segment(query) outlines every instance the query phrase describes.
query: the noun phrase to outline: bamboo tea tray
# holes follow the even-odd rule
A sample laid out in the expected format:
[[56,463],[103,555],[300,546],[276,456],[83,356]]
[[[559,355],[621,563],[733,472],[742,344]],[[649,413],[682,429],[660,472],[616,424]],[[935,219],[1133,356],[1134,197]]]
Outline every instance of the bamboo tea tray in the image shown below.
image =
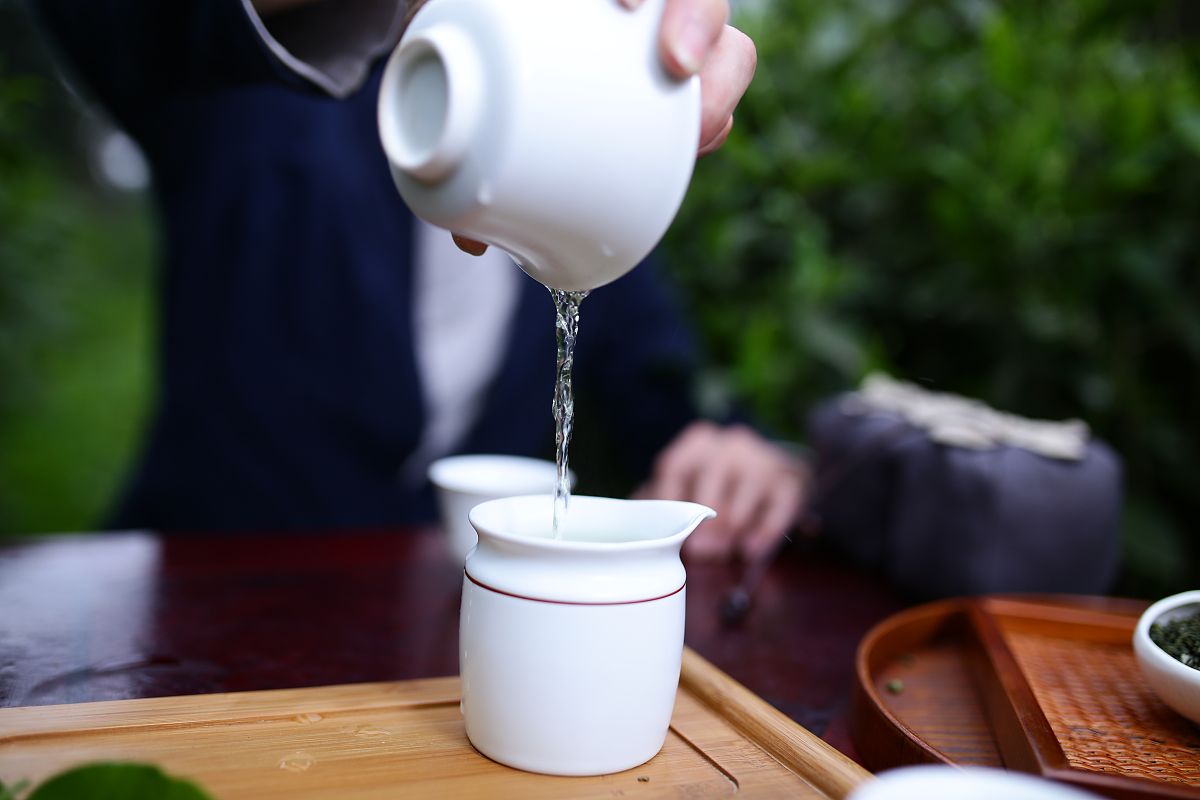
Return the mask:
[[1070,783],[1093,792],[1119,798],[1200,798],[1200,728],[1165,706],[1143,680],[1131,646],[1132,632],[1145,603],[1100,598],[1030,599],[991,597],[935,602],[894,615],[867,634],[858,651],[851,721],[853,739],[867,766],[876,770],[905,764],[938,762],[1006,767]]
[[195,780],[216,798],[448,798],[720,797],[736,793],[752,797],[843,798],[870,774],[691,651],[686,650],[672,725],[662,752],[645,765],[622,773],[588,778],[567,778],[530,774],[501,766],[476,753],[466,738],[459,709],[460,686],[457,678],[0,709],[0,781],[11,782],[26,778],[36,781],[77,763],[101,760],[136,760],[156,763],[170,773]]

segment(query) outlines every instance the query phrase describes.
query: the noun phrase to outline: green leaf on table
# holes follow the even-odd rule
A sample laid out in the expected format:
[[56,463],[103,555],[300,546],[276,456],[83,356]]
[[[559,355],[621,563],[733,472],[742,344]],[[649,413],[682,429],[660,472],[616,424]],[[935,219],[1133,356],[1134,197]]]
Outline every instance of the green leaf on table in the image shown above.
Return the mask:
[[129,763],[97,763],[74,768],[52,777],[40,785],[26,800],[212,800],[209,796],[193,783],[169,776],[155,766]]

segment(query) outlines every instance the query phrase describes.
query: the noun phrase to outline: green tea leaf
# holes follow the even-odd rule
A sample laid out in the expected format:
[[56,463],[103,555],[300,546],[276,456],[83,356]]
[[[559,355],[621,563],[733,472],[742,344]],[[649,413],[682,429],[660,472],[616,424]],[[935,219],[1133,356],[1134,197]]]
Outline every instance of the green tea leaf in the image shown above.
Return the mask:
[[1156,623],[1151,626],[1150,637],[1152,641],[1171,656],[1187,666],[1200,670],[1200,612],[1187,617],[1176,619],[1162,624]]
[[168,776],[157,767],[150,765],[127,763],[97,763],[74,768],[48,779],[29,796],[28,800],[211,800],[208,795],[191,782]]

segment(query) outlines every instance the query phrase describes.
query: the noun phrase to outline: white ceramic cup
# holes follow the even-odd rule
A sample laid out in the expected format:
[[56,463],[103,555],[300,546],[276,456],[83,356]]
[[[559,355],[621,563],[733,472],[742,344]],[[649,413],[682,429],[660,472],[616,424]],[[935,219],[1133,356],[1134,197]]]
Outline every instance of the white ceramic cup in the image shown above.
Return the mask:
[[479,535],[479,546],[467,557],[460,624],[460,663],[466,733],[476,749],[493,760],[524,770],[559,775],[597,775],[630,769],[651,759],[663,746],[673,709],[682,658],[686,576],[678,553],[685,538],[704,520],[716,515],[711,509],[693,503],[572,497],[562,540],[552,538],[553,498],[536,496],[501,499],[477,506],[469,516]]
[[662,65],[657,37],[664,0],[648,0],[632,13],[615,0],[436,0],[418,11],[385,68],[378,103],[379,132],[397,187],[412,211],[431,223],[505,249],[531,277],[558,289],[588,290],[610,282],[636,266],[660,240],[676,214],[689,183],[699,142],[700,79],[675,80]]
[[1150,637],[1150,627],[1156,623],[1166,623],[1178,618],[1200,613],[1200,590],[1193,590],[1162,599],[1150,606],[1139,619],[1133,637],[1133,647],[1143,675],[1154,692],[1172,709],[1200,725],[1200,670],[1184,664],[1160,648]]
[[[434,486],[442,525],[452,557],[461,565],[476,543],[477,537],[468,517],[471,508],[486,501],[513,496],[539,494],[554,495],[557,474],[554,462],[518,456],[502,455],[458,455],[437,460],[428,468],[428,478]],[[575,482],[574,473],[569,471],[568,478],[571,485]]]

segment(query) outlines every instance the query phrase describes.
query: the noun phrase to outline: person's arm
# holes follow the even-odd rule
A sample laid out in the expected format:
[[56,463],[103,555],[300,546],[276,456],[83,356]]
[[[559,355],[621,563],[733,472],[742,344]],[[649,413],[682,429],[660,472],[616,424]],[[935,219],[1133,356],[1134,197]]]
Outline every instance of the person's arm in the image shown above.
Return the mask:
[[201,94],[215,88],[240,85],[273,84],[343,96],[361,85],[372,59],[387,50],[398,36],[404,13],[403,0],[256,0],[176,0],[167,3],[150,0],[34,0],[33,6],[45,28],[50,32],[75,74],[129,131],[136,133],[164,103],[181,96]]
[[151,121],[149,117],[174,97],[201,92],[212,86],[277,80],[270,57],[250,25],[241,0],[179,0],[162,4],[153,0],[34,0],[32,5],[43,27],[51,34],[74,78],[86,86],[125,128],[136,134]]
[[347,96],[363,83],[373,60],[387,53],[398,41],[406,15],[406,3],[402,0],[242,0],[251,23],[275,59],[318,89],[336,97]]

